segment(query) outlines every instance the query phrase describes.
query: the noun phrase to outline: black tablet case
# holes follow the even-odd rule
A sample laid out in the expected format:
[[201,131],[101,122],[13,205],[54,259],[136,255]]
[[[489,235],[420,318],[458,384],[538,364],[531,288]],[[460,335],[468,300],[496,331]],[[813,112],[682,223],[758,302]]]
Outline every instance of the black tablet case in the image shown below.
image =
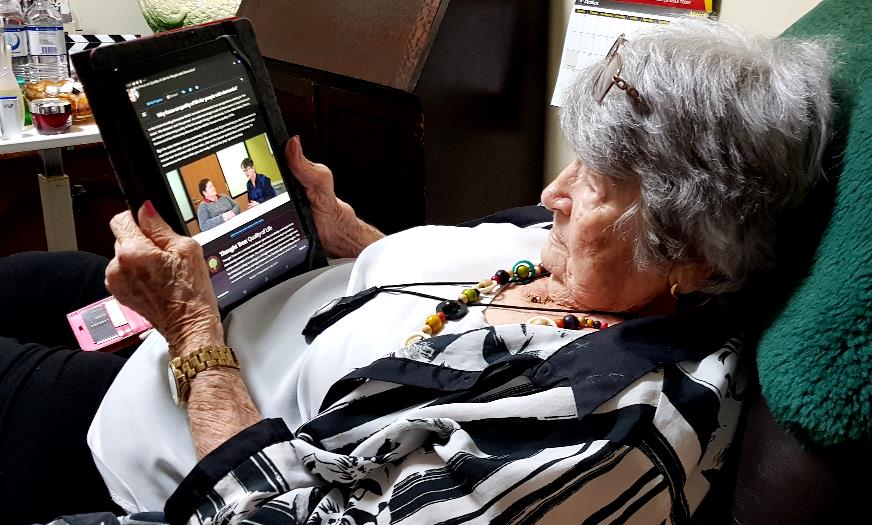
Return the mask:
[[[268,132],[280,148],[288,141],[288,136],[265,64],[258,48],[253,28],[249,20],[241,18],[232,18],[72,54],[71,58],[84,88],[111,162],[130,208],[135,213],[146,199],[150,199],[161,216],[181,235],[188,235],[184,222],[175,205],[171,191],[164,179],[159,165],[150,148],[148,139],[132,111],[119,111],[130,104],[127,93],[115,70],[120,64],[130,64],[152,57],[175,52],[229,35],[236,37],[236,42],[249,61]],[[304,190],[285,165],[281,167],[285,184],[292,198],[299,206],[301,225],[311,240],[309,254],[304,271],[324,266],[327,264]],[[280,164],[284,156],[282,147],[277,157]]]

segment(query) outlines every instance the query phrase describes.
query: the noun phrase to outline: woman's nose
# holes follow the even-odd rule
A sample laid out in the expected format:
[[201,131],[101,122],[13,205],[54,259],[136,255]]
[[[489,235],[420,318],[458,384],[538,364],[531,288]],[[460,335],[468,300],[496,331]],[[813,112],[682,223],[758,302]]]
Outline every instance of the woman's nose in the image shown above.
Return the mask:
[[558,177],[547,186],[542,192],[540,198],[541,203],[548,209],[554,212],[559,212],[569,216],[572,206],[572,201],[568,193],[568,187],[566,174],[562,173]]

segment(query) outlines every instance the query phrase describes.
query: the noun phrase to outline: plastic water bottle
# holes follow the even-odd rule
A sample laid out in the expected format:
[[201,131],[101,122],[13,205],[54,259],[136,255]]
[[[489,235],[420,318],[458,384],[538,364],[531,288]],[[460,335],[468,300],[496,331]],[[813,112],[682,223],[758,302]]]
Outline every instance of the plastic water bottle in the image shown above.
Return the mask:
[[12,66],[12,52],[11,47],[0,41],[0,136],[4,139],[15,139],[21,136],[24,123],[24,106],[23,97],[19,89]]
[[28,72],[29,80],[35,82],[41,80],[59,80],[67,78],[69,74],[62,16],[49,0],[33,0],[25,15],[30,57],[28,65]]
[[3,21],[5,42],[11,48],[12,54],[12,67],[16,77],[19,79],[25,79],[27,64],[29,59],[28,42],[26,31],[25,17],[21,5],[18,0],[0,0],[0,17]]

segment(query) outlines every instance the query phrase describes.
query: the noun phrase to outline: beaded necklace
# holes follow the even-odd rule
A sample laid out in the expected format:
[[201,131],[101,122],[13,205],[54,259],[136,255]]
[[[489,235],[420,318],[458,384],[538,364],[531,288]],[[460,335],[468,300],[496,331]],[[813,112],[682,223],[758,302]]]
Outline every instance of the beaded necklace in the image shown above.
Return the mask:
[[[584,317],[576,317],[573,313],[585,313],[591,315],[604,315],[628,319],[637,316],[632,313],[597,310],[552,309],[539,306],[504,305],[481,302],[482,296],[496,296],[506,285],[526,284],[536,279],[550,275],[546,269],[527,260],[520,260],[509,270],[499,270],[489,279],[484,279],[476,284],[472,282],[427,282],[385,285],[369,288],[351,296],[337,298],[327,303],[313,313],[302,332],[308,344],[325,330],[381,293],[410,295],[438,301],[436,313],[427,317],[421,329],[412,333],[403,340],[403,347],[439,333],[446,322],[459,320],[467,314],[469,306],[540,312],[528,320],[528,324],[546,325],[575,330],[583,328],[603,329],[609,326],[607,322]],[[468,286],[454,300],[406,289],[421,286]],[[568,314],[554,319],[541,315],[541,311]]]
[[[566,312],[572,310],[566,310],[536,307],[528,307],[480,303],[483,296],[494,297],[507,286],[519,284],[523,285],[541,277],[545,277],[551,274],[540,264],[534,264],[526,259],[515,263],[510,270],[498,269],[491,278],[482,280],[472,287],[464,289],[455,300],[444,299],[436,307],[436,313],[427,317],[421,329],[410,334],[402,341],[402,346],[408,346],[439,333],[447,321],[455,321],[463,318],[468,312],[468,306],[487,306],[498,308],[541,311]],[[585,317],[578,317],[570,313],[562,317],[552,318],[542,315],[535,315],[528,320],[526,324],[545,325],[574,330],[589,328],[598,330],[608,328],[608,322]],[[616,312],[590,312],[627,317],[627,314]],[[542,300],[533,298],[534,303]]]

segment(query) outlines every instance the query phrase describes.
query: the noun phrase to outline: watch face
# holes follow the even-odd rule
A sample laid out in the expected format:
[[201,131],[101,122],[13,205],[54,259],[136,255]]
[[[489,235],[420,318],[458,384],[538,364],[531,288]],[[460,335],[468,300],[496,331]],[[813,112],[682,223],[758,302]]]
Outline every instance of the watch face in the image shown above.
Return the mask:
[[168,374],[170,389],[174,403],[178,406],[180,406],[178,387],[175,376],[172,366],[168,366],[167,370]]

